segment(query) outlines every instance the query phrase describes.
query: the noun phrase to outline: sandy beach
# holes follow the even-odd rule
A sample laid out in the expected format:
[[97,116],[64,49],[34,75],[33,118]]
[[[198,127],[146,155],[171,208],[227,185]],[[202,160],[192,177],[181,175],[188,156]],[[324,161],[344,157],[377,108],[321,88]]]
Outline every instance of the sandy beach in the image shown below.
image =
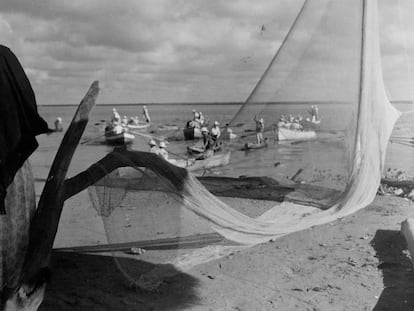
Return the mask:
[[[258,245],[194,267],[186,271],[164,279],[157,291],[150,292],[131,287],[119,271],[111,256],[77,253],[54,253],[51,262],[52,276],[41,310],[250,310],[414,310],[414,275],[404,238],[399,232],[401,222],[408,217],[414,217],[414,203],[408,200],[392,196],[378,196],[371,205],[355,214],[331,223],[288,235],[271,242]],[[87,204],[81,195],[68,203],[65,207],[56,242],[65,244],[71,235],[88,237],[84,244],[91,243],[87,239],[104,239],[103,232],[99,232],[97,223],[81,223],[82,216],[88,209],[80,207],[79,203]],[[153,269],[153,265],[144,261],[134,261],[140,270]],[[239,199],[244,207],[260,206],[257,200]],[[252,210],[251,216],[262,211]],[[274,202],[263,201],[263,206]]]

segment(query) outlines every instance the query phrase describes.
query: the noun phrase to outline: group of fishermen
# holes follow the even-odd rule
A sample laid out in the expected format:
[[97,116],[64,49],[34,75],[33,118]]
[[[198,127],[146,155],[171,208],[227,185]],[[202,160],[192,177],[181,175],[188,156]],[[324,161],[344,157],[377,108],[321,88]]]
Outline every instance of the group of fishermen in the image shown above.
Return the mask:
[[[203,152],[195,158],[199,159],[204,159],[210,157],[214,154],[216,148],[219,142],[219,139],[221,135],[221,131],[219,125],[220,125],[218,121],[215,121],[212,128],[209,130],[207,126],[203,126],[200,130],[202,134],[202,146]],[[150,150],[148,151],[157,154],[166,160],[168,160],[168,152],[166,149],[166,142],[161,141],[158,146],[155,140],[151,139],[149,142]]]
[[187,124],[187,128],[200,128],[200,130],[203,126],[207,125],[208,122],[206,122],[205,117],[202,112],[197,112],[194,108],[193,111],[193,119],[188,122]]
[[167,150],[166,149],[166,142],[162,141],[160,142],[158,146],[154,139],[151,139],[149,143],[150,148],[149,151],[149,152],[154,153],[158,155],[168,161],[169,159],[169,155]]
[[286,115],[281,115],[281,116],[278,122],[277,123],[277,127],[280,128],[286,128],[288,129],[300,131],[303,130],[303,124],[302,126],[303,118],[303,117],[299,115],[295,117],[291,115],[289,115],[289,117],[284,116]]
[[293,130],[298,130],[300,131],[304,129],[303,125],[305,122],[318,123],[320,122],[319,115],[319,109],[316,105],[312,105],[310,110],[309,112],[310,116],[305,119],[300,115],[295,116],[291,115],[290,114],[287,118],[285,115],[282,115],[276,125],[280,128],[285,128]]
[[[112,115],[111,120],[106,129],[106,131],[110,131],[115,134],[120,134],[126,131],[125,127],[129,124],[130,125],[139,125],[140,121],[138,116],[132,117],[128,120],[128,117],[126,116],[121,117],[116,108],[112,108]],[[143,115],[145,122],[150,123],[151,120],[149,114],[147,107],[144,104],[143,109]]]

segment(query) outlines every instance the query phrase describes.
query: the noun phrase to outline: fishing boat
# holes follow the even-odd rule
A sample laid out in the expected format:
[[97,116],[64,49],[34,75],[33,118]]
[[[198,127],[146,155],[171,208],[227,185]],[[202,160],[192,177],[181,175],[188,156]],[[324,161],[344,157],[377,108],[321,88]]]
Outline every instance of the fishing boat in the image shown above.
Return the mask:
[[188,159],[169,159],[168,161],[172,164],[181,167],[185,168],[190,171],[194,171],[202,169],[207,169],[222,166],[228,165],[230,159],[231,151],[226,151],[228,152],[218,154],[214,154],[213,156],[203,159],[190,158]]
[[183,128],[184,139],[187,140],[191,140],[198,139],[202,137],[202,134],[200,128],[194,127]]
[[279,127],[276,132],[277,132],[277,140],[281,141],[288,140],[309,140],[316,139],[316,132],[312,130],[296,130],[280,127]]
[[265,140],[263,142],[259,143],[245,143],[245,144],[242,149],[243,150],[259,149],[264,148],[268,146],[268,142],[267,144],[268,139],[266,137]]
[[115,144],[119,145],[132,143],[132,142],[135,138],[135,136],[130,133],[129,133],[120,125],[115,125],[115,126],[111,124],[111,125],[106,126],[105,131],[105,139],[106,143],[111,144]]
[[138,124],[130,123],[126,124],[125,127],[129,129],[138,130],[140,130],[148,128],[151,124],[150,122],[139,122]]
[[121,133],[117,133],[119,134],[113,133],[105,133],[105,139],[108,144],[117,145],[129,144],[132,143],[135,138],[136,137],[132,134],[125,132]]
[[[201,141],[200,141],[195,144],[191,146],[188,146],[187,149],[188,154],[192,155],[193,154],[198,154],[206,152],[203,146],[203,142]],[[215,152],[220,151],[223,145],[224,144],[220,141],[218,141],[214,146],[213,151]]]

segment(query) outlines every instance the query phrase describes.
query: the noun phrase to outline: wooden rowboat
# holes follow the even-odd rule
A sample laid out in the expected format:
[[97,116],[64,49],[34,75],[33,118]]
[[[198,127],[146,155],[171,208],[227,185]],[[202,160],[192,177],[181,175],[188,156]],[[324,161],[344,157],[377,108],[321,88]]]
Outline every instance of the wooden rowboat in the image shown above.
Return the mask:
[[222,166],[228,165],[230,159],[231,151],[227,151],[227,152],[219,154],[214,155],[205,159],[198,159],[192,158],[186,159],[169,159],[168,161],[172,164],[181,167],[185,168],[190,171],[194,171],[202,169],[207,169]]
[[[187,151],[189,155],[196,154],[200,154],[205,152],[202,141],[200,141],[194,144],[195,145],[189,146],[187,147]],[[223,145],[224,144],[220,141],[219,142],[218,140],[214,146],[214,152],[216,152],[220,151]]]
[[148,128],[149,127],[151,123],[147,122],[142,122],[138,124],[127,124],[125,127],[129,129],[135,130],[139,130]]
[[243,150],[259,149],[264,148],[268,146],[267,139],[266,137],[265,140],[261,143],[245,143],[245,144],[242,149]]
[[281,141],[288,140],[309,140],[316,139],[316,132],[312,130],[304,130],[306,131],[295,130],[279,127],[277,130],[277,140]]
[[105,134],[105,139],[108,144],[119,145],[128,144],[132,143],[135,138],[135,136],[129,133],[125,132],[117,134],[108,132],[106,133]]

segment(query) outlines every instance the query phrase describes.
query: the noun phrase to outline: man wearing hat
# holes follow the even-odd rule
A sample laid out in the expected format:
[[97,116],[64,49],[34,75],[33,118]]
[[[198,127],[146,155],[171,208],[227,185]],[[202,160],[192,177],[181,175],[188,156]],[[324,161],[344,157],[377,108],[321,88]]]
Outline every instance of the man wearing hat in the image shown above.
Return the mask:
[[221,133],[219,126],[219,122],[217,121],[215,121],[213,126],[211,130],[211,135],[214,141],[218,141],[216,140],[220,137]]
[[149,113],[147,108],[144,104],[143,109],[143,114],[144,118],[148,124],[149,123],[150,123],[151,120],[150,119]]
[[166,143],[163,141],[161,141],[159,145],[159,149],[158,154],[163,158],[168,161],[168,151],[164,148],[166,148]]
[[214,154],[214,147],[215,143],[208,131],[207,127],[202,127],[201,130],[201,132],[203,136],[203,144],[204,154],[198,158],[203,159],[210,157]]
[[117,111],[116,108],[113,108],[112,110],[112,114],[111,123],[115,124],[116,123],[120,123],[121,121],[121,117]]
[[260,144],[264,142],[263,136],[264,128],[264,119],[262,118],[259,120],[258,121],[255,114],[254,119],[255,123],[256,121],[256,132],[257,144]]
[[152,138],[149,143],[150,148],[149,152],[158,154],[159,152],[159,148],[158,148],[156,143]]

